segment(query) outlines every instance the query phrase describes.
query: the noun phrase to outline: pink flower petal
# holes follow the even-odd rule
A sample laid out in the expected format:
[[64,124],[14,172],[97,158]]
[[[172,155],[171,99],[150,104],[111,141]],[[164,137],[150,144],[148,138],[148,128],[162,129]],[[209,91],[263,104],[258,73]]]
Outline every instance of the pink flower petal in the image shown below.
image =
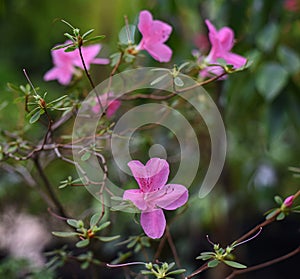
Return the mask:
[[110,102],[109,103],[109,104],[106,111],[106,114],[108,118],[112,117],[118,109],[120,107],[121,103],[119,100],[114,100]]
[[172,31],[172,27],[170,25],[159,20],[153,20],[151,13],[148,11],[141,11],[139,17],[139,21],[138,28],[143,36],[142,40],[137,47],[137,49],[141,50],[143,49],[149,52],[152,57],[160,62],[169,62],[171,58],[172,54],[172,50],[170,48],[163,44],[166,40],[167,41]]
[[66,68],[54,67],[45,73],[44,78],[45,81],[56,80],[54,79],[58,80],[59,83],[63,85],[67,85],[71,82],[73,73],[73,71],[69,70]]
[[187,188],[182,185],[176,184],[168,184],[161,190],[159,191],[164,191],[164,195],[163,195],[159,198],[156,199],[156,206],[160,207],[167,210],[174,210],[180,207],[186,203],[188,199],[188,192]]
[[154,239],[162,237],[163,234],[166,226],[166,222],[164,214],[162,210],[158,209],[150,212],[142,212],[140,220],[141,221],[141,225],[144,231],[147,236]]
[[152,16],[150,12],[146,10],[142,10],[139,15],[139,19],[138,28],[142,35],[147,37],[148,36],[151,34],[151,28],[153,20]]
[[163,187],[166,183],[168,178],[169,172],[169,166],[166,160],[161,159],[157,158],[151,158],[147,163],[145,167],[140,161],[134,160],[129,162],[128,165],[133,175],[138,183],[141,190],[145,193],[153,191]]
[[147,205],[144,200],[144,194],[138,189],[132,189],[128,190],[125,190],[123,195],[123,199],[125,200],[129,200],[134,203],[134,204],[138,209],[142,210],[146,210],[147,206]]
[[156,60],[160,62],[169,62],[171,59],[172,55],[172,51],[167,45],[159,43],[155,44],[146,44],[144,45],[144,49],[148,51],[151,56]]
[[234,33],[232,29],[228,27],[224,27],[220,29],[218,33],[218,38],[222,48],[225,51],[230,51],[232,48],[234,44]]
[[247,61],[248,60],[244,57],[234,53],[231,52],[224,55],[224,59],[226,60],[227,64],[231,64],[232,65],[236,68],[239,68],[245,65]]

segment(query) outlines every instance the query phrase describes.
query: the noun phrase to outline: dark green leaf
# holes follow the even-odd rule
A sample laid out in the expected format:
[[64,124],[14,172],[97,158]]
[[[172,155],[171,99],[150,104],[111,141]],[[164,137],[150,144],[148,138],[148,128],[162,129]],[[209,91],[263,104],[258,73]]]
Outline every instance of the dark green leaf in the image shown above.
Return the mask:
[[260,94],[268,101],[272,101],[280,92],[286,84],[288,81],[288,73],[282,66],[277,63],[273,62],[271,62],[267,64],[263,64],[258,70],[256,74],[255,81],[256,86]]
[[273,49],[278,38],[279,34],[279,26],[274,23],[269,23],[269,24],[265,26],[263,30],[260,32],[259,33],[256,38],[256,42],[259,48],[264,51],[268,51],[267,52]]
[[89,35],[95,30],[93,29],[91,29],[89,30],[82,35],[82,39],[83,39]]
[[297,73],[300,69],[300,58],[298,54],[295,51],[288,47],[284,46],[280,46],[277,51],[277,54],[280,61],[284,67],[289,73],[293,74]]
[[174,275],[183,273],[187,270],[183,269],[178,269],[170,272],[168,272],[168,275]]
[[277,214],[278,210],[276,209],[272,210],[269,214],[267,214],[266,218],[267,220],[272,218]]
[[86,261],[82,263],[80,267],[82,268],[80,269],[84,269],[83,270],[88,268],[90,264],[88,261]]
[[95,36],[89,39],[85,40],[84,40],[83,44],[86,45],[92,43],[93,43],[102,39],[105,38],[105,35],[98,35],[100,36]]
[[106,222],[100,225],[97,229],[97,231],[103,230],[105,228],[109,226],[111,222],[109,221]]
[[277,195],[277,196],[274,197],[275,202],[279,205],[280,205],[284,202],[283,201],[281,197]]

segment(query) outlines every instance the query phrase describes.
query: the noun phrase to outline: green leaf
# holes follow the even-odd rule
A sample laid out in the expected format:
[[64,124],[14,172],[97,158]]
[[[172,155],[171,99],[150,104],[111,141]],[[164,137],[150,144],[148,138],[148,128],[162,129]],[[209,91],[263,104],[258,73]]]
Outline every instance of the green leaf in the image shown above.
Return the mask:
[[275,202],[279,205],[282,205],[283,201],[281,197],[277,195],[274,197]]
[[56,50],[68,47],[74,44],[72,43],[67,43],[69,44],[64,44],[55,46],[50,50],[53,50],[51,51]]
[[77,44],[76,46],[74,46],[73,45],[68,47],[63,51],[66,52],[71,52],[78,48]]
[[276,218],[277,221],[283,220],[285,217],[285,215],[282,211]]
[[74,219],[68,219],[67,222],[69,225],[75,228],[78,228],[78,221]]
[[89,267],[90,263],[87,261],[86,261],[82,263],[80,267],[82,267],[80,268],[84,270],[87,269]]
[[97,231],[103,230],[105,228],[109,226],[111,222],[109,221],[106,222],[100,225],[97,229]]
[[186,269],[178,269],[170,272],[168,272],[168,275],[173,275],[180,274],[186,272]]
[[35,114],[32,115],[29,121],[30,124],[32,124],[39,120],[39,119],[41,115],[42,110],[38,110]]
[[132,44],[134,43],[134,39],[136,28],[136,26],[134,25],[126,25],[128,26],[124,26],[119,33],[119,39],[120,43],[125,45]]
[[258,90],[261,95],[268,101],[272,101],[280,92],[287,83],[288,81],[288,73],[282,66],[277,63],[273,62],[269,62],[271,63],[264,64],[259,68],[256,74],[255,79],[255,83]]
[[244,265],[234,261],[223,260],[225,261],[223,262],[229,266],[240,269],[246,268],[248,267]]
[[101,241],[104,242],[110,242],[115,240],[119,238],[121,236],[119,235],[115,236],[98,236],[94,237]]
[[58,237],[69,237],[78,236],[78,233],[74,232],[52,232],[52,234]]
[[286,46],[279,46],[278,50],[277,51],[277,55],[280,61],[284,67],[289,73],[294,74],[300,71],[300,58],[298,54],[293,50],[290,48]]
[[95,36],[89,39],[85,40],[84,40],[83,44],[86,45],[92,43],[93,43],[102,39],[105,38],[105,35],[98,35],[100,36]]
[[175,77],[174,81],[175,85],[180,87],[184,86],[184,83],[181,78],[177,77]]
[[207,260],[212,258],[213,257],[215,256],[213,255],[201,255],[199,256],[195,259],[200,260],[198,259],[206,261]]
[[83,39],[89,35],[95,30],[93,29],[91,29],[89,30],[82,35],[82,39]]
[[158,83],[164,79],[168,74],[163,74],[165,75],[160,76],[151,82],[150,85],[152,86]]
[[89,245],[89,239],[85,239],[83,240],[82,240],[76,243],[76,247],[78,248],[87,247],[85,246]]
[[272,209],[274,210],[270,210],[272,211],[268,214],[267,214],[266,218],[267,220],[273,218],[277,213],[278,212],[277,209]]
[[102,214],[102,212],[100,212],[95,214],[91,217],[90,222],[90,226],[91,228],[95,226],[96,226],[99,221]]
[[269,23],[269,24],[265,26],[265,27],[256,37],[256,42],[259,48],[262,50],[267,52],[272,50],[274,47],[277,41],[279,34],[279,27],[277,24],[273,23]]
[[81,156],[81,160],[83,161],[87,161],[91,156],[91,153],[90,152],[86,152]]
[[220,262],[219,260],[215,259],[209,262],[207,263],[209,264],[207,264],[209,268],[212,268],[217,266]]

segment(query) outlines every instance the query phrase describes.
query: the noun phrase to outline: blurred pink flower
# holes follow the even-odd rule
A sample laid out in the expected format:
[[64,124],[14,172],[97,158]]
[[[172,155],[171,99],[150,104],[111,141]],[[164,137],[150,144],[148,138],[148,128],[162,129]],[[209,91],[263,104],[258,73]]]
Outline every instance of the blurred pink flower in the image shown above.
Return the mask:
[[[106,116],[109,118],[113,116],[120,106],[121,104],[122,103],[118,100],[114,100],[113,92],[108,92],[110,93],[106,93],[100,96],[99,97],[102,105],[105,110],[106,107]],[[92,111],[97,114],[100,112],[100,105],[98,102],[98,100],[96,96],[95,99],[96,104],[92,107]]]
[[[210,52],[205,60],[208,64],[212,64],[217,63],[217,59],[225,59],[226,63],[234,66],[234,68],[239,68],[245,65],[247,61],[246,58],[232,52],[231,51],[234,44],[234,33],[232,29],[228,27],[224,27],[217,31],[215,27],[211,23],[209,20],[204,20],[207,26],[209,31],[209,39],[212,46]],[[223,69],[218,66],[209,66],[200,72],[200,75],[204,77],[209,76],[211,73],[215,75],[219,75],[223,73]]]
[[188,190],[183,185],[175,184],[166,184],[169,174],[169,166],[166,160],[156,158],[152,158],[147,162],[145,166],[139,161],[135,160],[129,162],[128,165],[134,177],[138,183],[140,189],[135,189],[125,190],[123,197],[124,200],[130,200],[141,212],[141,225],[146,235],[152,238],[160,238],[164,232],[166,224],[166,220],[162,209],[169,210],[174,210],[185,204],[188,199]]
[[[71,52],[65,52],[64,49],[58,49],[56,50],[52,50],[51,54],[54,66],[53,68],[46,72],[44,76],[44,80],[47,81],[58,79],[56,80],[63,85],[67,85],[71,82],[73,74],[77,73],[76,66],[84,70],[80,57],[78,48]],[[82,51],[85,62],[87,69],[89,69],[91,64],[109,64],[109,59],[100,58],[96,58],[101,49],[101,45],[97,45],[85,46],[82,47]],[[67,41],[63,44],[71,43],[71,41]]]
[[285,199],[283,203],[285,206],[286,207],[291,207],[293,203],[294,197],[294,195],[292,195],[290,196]]
[[139,19],[138,28],[142,35],[142,39],[136,48],[138,50],[145,50],[156,60],[160,62],[170,62],[172,54],[172,50],[168,46],[164,44],[168,39],[172,31],[172,27],[170,25],[159,20],[153,20],[151,13],[145,10],[140,12]]
[[285,10],[292,12],[297,12],[299,10],[300,6],[300,4],[298,0],[284,0],[283,6]]

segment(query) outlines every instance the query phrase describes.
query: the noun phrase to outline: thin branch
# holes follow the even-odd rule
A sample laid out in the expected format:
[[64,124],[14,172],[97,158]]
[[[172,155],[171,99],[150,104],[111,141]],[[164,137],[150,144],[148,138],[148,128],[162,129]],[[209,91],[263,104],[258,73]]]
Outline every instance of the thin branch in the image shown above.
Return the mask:
[[37,170],[44,184],[51,199],[55,205],[60,215],[64,217],[68,217],[67,216],[63,208],[63,207],[56,196],[48,179],[43,170],[41,166],[38,158],[37,157],[33,160]]
[[180,268],[181,266],[180,259],[178,255],[177,250],[171,235],[170,230],[168,224],[166,227],[166,236],[170,247],[173,255],[174,257],[175,262],[177,266],[178,267]]
[[197,275],[201,273],[209,268],[208,266],[208,262],[204,264],[202,266],[196,270],[191,274],[185,277],[185,279],[189,279],[192,278]]
[[235,270],[228,276],[224,279],[231,279],[237,276],[238,275],[261,269],[275,264],[282,261],[287,259],[299,253],[300,253],[300,246],[294,250],[287,254],[269,261],[241,270]]

